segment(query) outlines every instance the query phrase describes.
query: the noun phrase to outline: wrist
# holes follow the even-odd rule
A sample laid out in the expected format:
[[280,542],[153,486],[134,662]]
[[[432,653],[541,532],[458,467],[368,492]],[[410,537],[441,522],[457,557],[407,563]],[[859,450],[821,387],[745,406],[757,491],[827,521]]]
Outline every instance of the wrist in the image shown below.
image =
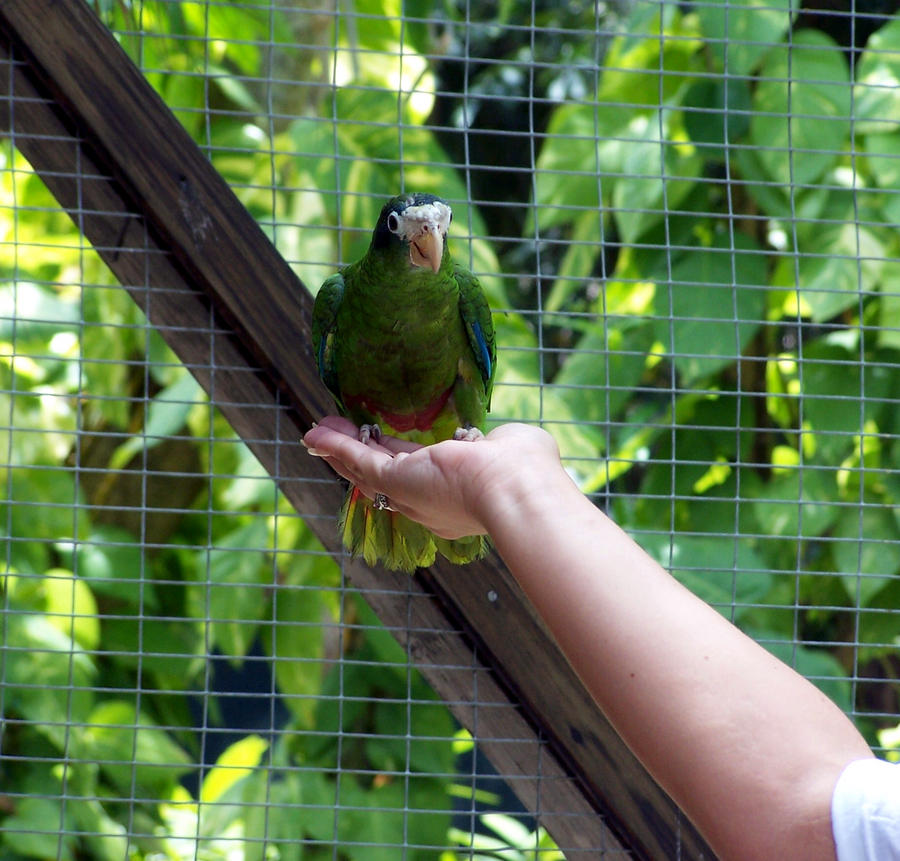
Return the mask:
[[480,494],[473,508],[476,517],[486,532],[496,541],[506,535],[512,535],[518,540],[525,540],[530,535],[538,536],[543,533],[549,520],[568,509],[574,504],[584,501],[583,496],[558,462],[547,465],[532,463],[504,469],[502,479],[489,483]]

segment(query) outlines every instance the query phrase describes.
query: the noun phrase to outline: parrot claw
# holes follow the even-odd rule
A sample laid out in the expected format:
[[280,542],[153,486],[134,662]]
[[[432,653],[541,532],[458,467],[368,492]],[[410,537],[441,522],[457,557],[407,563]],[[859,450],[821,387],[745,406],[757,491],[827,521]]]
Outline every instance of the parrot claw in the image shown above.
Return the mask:
[[454,433],[453,440],[468,441],[466,442],[476,441],[484,438],[484,435],[482,431],[476,427],[468,426],[464,427],[458,427]]
[[380,426],[376,423],[374,424],[363,424],[359,427],[358,440],[364,444],[368,444],[370,439],[374,440],[377,443],[381,441],[382,433]]

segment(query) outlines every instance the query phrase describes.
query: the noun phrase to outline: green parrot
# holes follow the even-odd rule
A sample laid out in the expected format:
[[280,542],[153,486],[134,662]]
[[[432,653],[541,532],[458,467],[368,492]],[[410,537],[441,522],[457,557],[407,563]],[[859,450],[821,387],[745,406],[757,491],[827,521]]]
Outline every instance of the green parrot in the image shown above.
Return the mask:
[[[319,375],[331,393],[340,412],[360,427],[360,440],[377,439],[382,432],[424,444],[455,438],[477,440],[489,408],[496,367],[495,337],[490,308],[475,275],[452,261],[446,239],[452,213],[449,204],[432,194],[414,193],[392,198],[383,206],[366,256],[325,280],[316,296],[311,327]],[[412,573],[418,567],[432,565],[437,552],[462,565],[486,554],[487,540],[479,535],[447,541],[386,506],[383,498],[374,503],[351,485],[340,513],[339,526],[345,548],[369,562]]]

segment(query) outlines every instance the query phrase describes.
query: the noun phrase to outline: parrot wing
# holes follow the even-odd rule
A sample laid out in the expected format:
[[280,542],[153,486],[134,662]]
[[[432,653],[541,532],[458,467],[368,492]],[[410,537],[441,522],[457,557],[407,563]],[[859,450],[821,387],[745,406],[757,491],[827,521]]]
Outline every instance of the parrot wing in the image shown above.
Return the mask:
[[331,393],[342,412],[344,411],[337,374],[334,365],[334,346],[336,317],[344,294],[344,276],[340,272],[325,280],[315,298],[312,320],[312,341],[320,378]]
[[457,264],[454,268],[454,276],[459,288],[461,315],[473,354],[484,384],[485,404],[489,411],[492,390],[496,369],[496,343],[491,311],[484,293],[475,275]]

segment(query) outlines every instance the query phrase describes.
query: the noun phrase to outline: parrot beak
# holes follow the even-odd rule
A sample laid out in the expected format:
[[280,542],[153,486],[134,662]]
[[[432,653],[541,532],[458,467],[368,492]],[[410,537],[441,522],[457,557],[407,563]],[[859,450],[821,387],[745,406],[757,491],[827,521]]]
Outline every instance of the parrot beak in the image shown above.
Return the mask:
[[443,253],[444,239],[435,225],[426,224],[422,233],[417,237],[410,240],[410,261],[414,266],[423,267],[428,267],[436,274],[440,269]]
[[445,237],[448,231],[452,214],[449,206],[440,200],[430,203],[407,207],[398,214],[398,223],[395,232],[402,236],[409,244],[409,259],[412,266],[431,269],[435,273],[439,272],[443,256]]

